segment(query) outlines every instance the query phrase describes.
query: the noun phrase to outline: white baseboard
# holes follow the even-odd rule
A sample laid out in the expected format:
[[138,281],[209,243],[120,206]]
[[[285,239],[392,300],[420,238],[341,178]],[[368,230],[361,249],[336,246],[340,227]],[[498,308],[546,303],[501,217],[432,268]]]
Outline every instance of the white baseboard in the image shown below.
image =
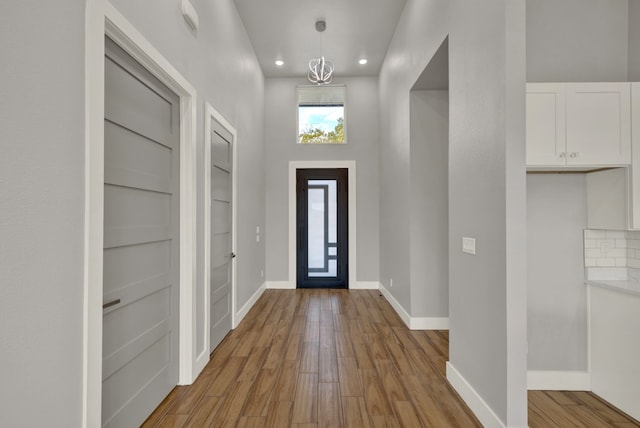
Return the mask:
[[382,284],[378,283],[378,288],[383,295],[410,330],[449,330],[449,318],[421,317],[411,317],[407,311],[402,306],[386,288]]
[[210,352],[208,349],[204,349],[200,354],[196,356],[193,371],[193,377],[195,380],[208,363],[210,359]]
[[397,313],[408,328],[411,328],[411,317],[402,306],[388,290],[381,284],[379,284],[379,290]]
[[466,380],[455,368],[450,362],[446,362],[446,375],[449,382],[473,412],[481,423],[486,428],[505,428],[504,424],[482,398]]
[[236,314],[234,320],[234,324],[233,328],[235,329],[262,295],[266,289],[266,283],[263,283],[258,289]]
[[410,320],[410,330],[449,330],[449,318],[427,317],[419,318],[421,317],[412,317]]
[[349,289],[358,290],[365,290],[372,289],[374,290],[379,289],[379,282],[375,281],[356,281],[355,284],[350,284]]
[[591,378],[590,373],[583,371],[527,371],[527,386],[528,390],[548,390],[571,391],[591,391]]
[[266,284],[266,288],[269,289],[294,289],[296,288],[295,283],[294,283],[287,281],[267,281]]

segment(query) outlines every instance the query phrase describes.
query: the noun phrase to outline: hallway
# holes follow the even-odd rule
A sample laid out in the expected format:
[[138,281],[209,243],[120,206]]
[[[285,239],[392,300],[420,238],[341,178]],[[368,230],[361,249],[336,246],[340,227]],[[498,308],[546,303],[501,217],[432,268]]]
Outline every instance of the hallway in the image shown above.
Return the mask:
[[[307,290],[267,290],[237,329],[231,332],[213,354],[211,360],[196,382],[189,387],[177,387],[148,419],[143,427],[319,427],[328,426],[361,427],[475,427],[482,426],[445,380],[445,364],[448,358],[448,331],[409,331],[377,290]],[[528,394],[530,427],[638,427],[636,423],[590,393],[576,392],[533,391]]]
[[212,355],[212,359],[194,384],[188,387],[177,387],[146,422],[145,427],[315,427],[330,426],[357,427],[482,426],[445,380],[445,363],[448,357],[448,333],[441,331],[409,331],[388,303],[377,290],[306,290],[267,290],[238,327],[230,333]]

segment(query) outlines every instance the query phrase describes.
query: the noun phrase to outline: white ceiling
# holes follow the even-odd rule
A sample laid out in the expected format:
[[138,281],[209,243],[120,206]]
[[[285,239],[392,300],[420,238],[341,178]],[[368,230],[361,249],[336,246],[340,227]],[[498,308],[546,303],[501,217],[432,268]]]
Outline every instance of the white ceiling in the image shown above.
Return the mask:
[[[235,0],[237,8],[266,77],[293,77],[306,76],[309,59],[323,55],[335,65],[334,77],[361,76],[374,76],[378,74],[388,47],[406,0]],[[326,32],[318,33],[315,29],[315,23],[318,18],[325,18],[327,25]],[[274,63],[276,59],[282,59],[286,64],[282,67],[277,67]],[[363,66],[358,64],[358,59],[365,57],[369,63]]]

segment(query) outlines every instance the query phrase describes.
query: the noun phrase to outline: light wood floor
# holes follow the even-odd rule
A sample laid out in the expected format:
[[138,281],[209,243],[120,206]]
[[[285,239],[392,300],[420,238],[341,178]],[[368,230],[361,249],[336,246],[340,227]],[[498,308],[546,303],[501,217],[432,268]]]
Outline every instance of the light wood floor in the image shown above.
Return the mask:
[[[445,380],[445,363],[448,359],[448,333],[444,331],[409,331],[380,293],[373,290],[267,290],[238,327],[228,335],[212,355],[212,359],[192,386],[175,388],[145,423],[144,427],[420,427],[481,427],[480,423]],[[590,394],[537,392],[529,394],[529,411],[530,427],[624,427],[639,426]]]

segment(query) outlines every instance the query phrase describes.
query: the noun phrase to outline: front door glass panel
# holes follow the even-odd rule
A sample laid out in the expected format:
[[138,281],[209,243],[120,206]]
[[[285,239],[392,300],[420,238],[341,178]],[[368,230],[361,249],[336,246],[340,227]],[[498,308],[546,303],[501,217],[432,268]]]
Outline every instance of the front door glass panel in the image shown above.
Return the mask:
[[308,180],[308,277],[337,277],[337,189],[336,180]]

